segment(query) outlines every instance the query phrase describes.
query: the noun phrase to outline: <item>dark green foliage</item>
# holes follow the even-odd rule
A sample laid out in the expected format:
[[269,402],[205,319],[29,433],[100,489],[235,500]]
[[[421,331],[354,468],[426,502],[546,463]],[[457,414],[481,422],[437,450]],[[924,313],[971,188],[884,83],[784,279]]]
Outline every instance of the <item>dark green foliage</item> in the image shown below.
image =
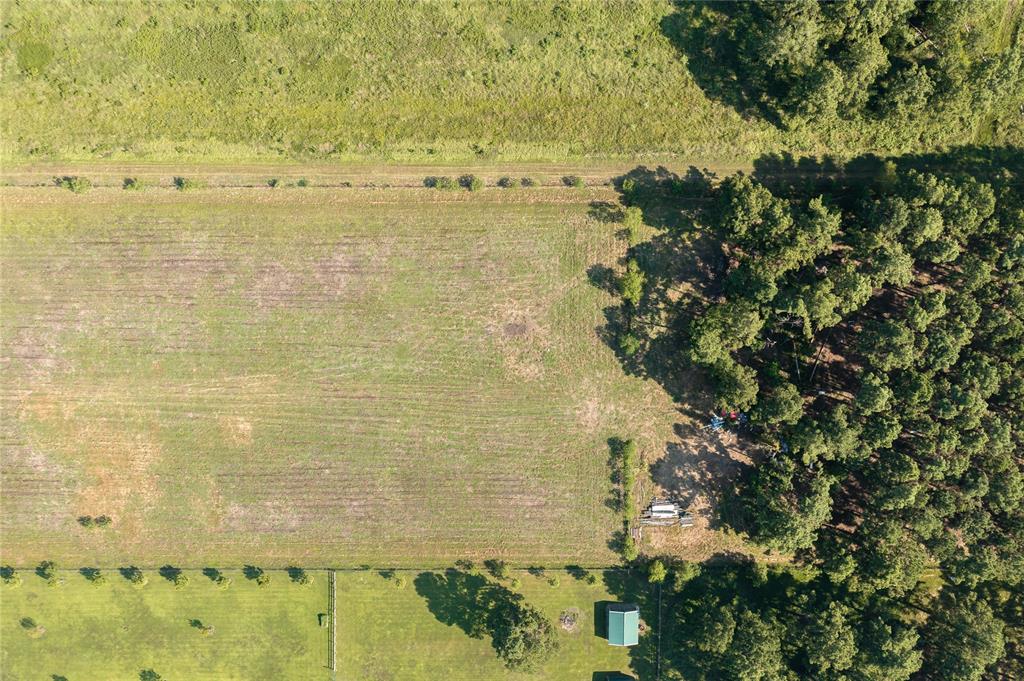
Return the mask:
[[500,178],[497,182],[497,186],[504,188],[512,188],[519,187],[521,183],[520,179],[512,177],[505,176]]
[[562,177],[562,181],[565,186],[576,188],[582,188],[586,186],[585,181],[580,176],[572,175]]
[[159,674],[151,669],[146,670],[141,670],[139,674],[139,681],[163,681],[163,677]]
[[[677,299],[661,291],[682,289],[669,267],[649,269],[643,307],[628,308],[636,346],[675,353],[664,372],[666,387],[686,375],[668,371],[695,365],[704,370],[717,407],[749,411],[741,436],[763,453],[738,482],[720,518],[768,548],[789,553],[812,577],[787,588],[786,614],[777,603],[747,615],[726,603],[706,603],[692,612],[692,644],[707,656],[702,674],[681,672],[682,678],[772,678],[781,675],[778,661],[798,678],[907,679],[924,665],[928,678],[980,679],[986,668],[1012,669],[1001,642],[1017,636],[1019,615],[1004,604],[1024,580],[1024,431],[1024,236],[1024,210],[1017,164],[957,168],[909,169],[909,162],[896,158],[897,171],[880,162],[878,174],[842,173],[815,186],[772,176],[763,184],[745,176],[728,178],[707,194],[712,200],[689,214],[706,237],[721,240],[721,261],[707,257],[707,268],[717,273],[704,294]],[[678,259],[670,229],[634,249],[648,264]],[[924,657],[918,644],[923,619],[915,619],[907,604],[928,609],[934,600],[933,579],[944,585],[944,613],[928,619]],[[681,208],[669,196],[651,207],[664,214]],[[761,566],[749,576],[755,586],[774,583]],[[647,349],[644,367],[657,376],[658,367]],[[691,595],[691,583],[683,580],[671,591]],[[943,635],[957,643],[937,644]]]
[[173,183],[176,189],[180,191],[189,191],[204,188],[205,184],[202,180],[177,176],[173,178]]
[[870,9],[855,1],[823,2],[804,0],[797,2],[757,2],[713,4],[704,9],[683,5],[679,22],[704,27],[703,44],[720,44],[714,66],[722,75],[703,84],[711,96],[722,98],[744,112],[755,112],[786,127],[797,128],[809,122],[823,127],[841,121],[853,124],[885,119],[899,122],[907,131],[958,127],[975,120],[976,112],[995,108],[1003,111],[1014,96],[1012,83],[1021,82],[1022,58],[1012,33],[1005,42],[998,34],[1000,27],[1001,5],[950,0],[889,2],[872,5]]
[[275,188],[279,186],[280,182],[281,181],[277,178],[272,178],[267,181],[267,186],[270,188]]
[[442,623],[459,627],[471,638],[490,637],[496,653],[510,669],[532,671],[539,667],[557,650],[558,644],[552,625],[540,612],[524,601],[524,597],[481,575],[452,569],[441,574],[426,572],[420,574],[414,581],[416,591],[427,600],[428,607]]
[[310,185],[309,181],[305,178],[300,178],[296,183],[297,188],[298,187],[306,187],[310,186]]
[[460,186],[472,192],[479,191],[485,187],[483,179],[475,175],[468,174],[460,177],[458,181]]
[[174,584],[175,588],[182,588],[188,584],[189,580],[187,575],[179,568],[174,567],[170,565],[165,565],[159,569],[160,576]]
[[243,569],[243,573],[246,579],[256,582],[257,585],[261,587],[266,586],[270,581],[270,576],[265,573],[262,568],[250,565],[246,565]]
[[87,178],[76,176],[62,176],[55,179],[55,184],[60,187],[67,189],[74,193],[84,193],[92,188],[92,182]]
[[509,578],[509,570],[505,561],[497,559],[491,559],[484,561],[484,565],[494,578],[503,580]]
[[287,569],[287,572],[292,582],[300,585],[307,586],[313,583],[312,577],[303,569],[299,567],[293,566]]
[[142,180],[138,178],[134,177],[128,177],[123,179],[123,189],[127,190],[136,191],[142,190],[145,186]]
[[448,176],[430,176],[424,179],[424,186],[442,190],[453,190],[459,187],[458,181]]
[[524,187],[536,187],[540,186],[540,182],[535,178],[527,176],[521,177],[521,185]]
[[648,566],[648,579],[650,583],[661,583],[665,581],[668,573],[664,563],[660,560],[656,559],[651,562]]
[[48,585],[55,586],[58,582],[57,569],[56,564],[52,561],[41,561],[35,570],[37,576],[47,581]]
[[134,566],[130,566],[125,568],[120,568],[119,573],[136,587],[143,587],[148,583],[148,579],[145,575],[142,570]]
[[646,278],[638,263],[635,259],[630,259],[627,263],[625,272],[621,277],[619,281],[619,290],[620,294],[626,302],[635,307],[638,305],[642,296]]
[[494,645],[499,656],[510,669],[525,671],[535,670],[551,657],[559,647],[551,623],[536,609],[526,604],[519,604],[509,610],[507,620],[494,632]]
[[84,577],[91,583],[95,585],[101,585],[106,583],[106,578],[98,568],[90,568],[86,567],[79,570],[80,574]]

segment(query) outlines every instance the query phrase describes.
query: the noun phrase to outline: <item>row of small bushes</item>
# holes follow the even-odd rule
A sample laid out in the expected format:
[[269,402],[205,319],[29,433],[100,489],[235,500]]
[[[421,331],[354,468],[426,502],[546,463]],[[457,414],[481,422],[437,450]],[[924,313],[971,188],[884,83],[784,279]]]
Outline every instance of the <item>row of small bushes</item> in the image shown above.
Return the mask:
[[[63,176],[55,178],[55,184],[74,193],[84,193],[92,188],[92,182],[87,178],[80,176]],[[180,191],[188,191],[204,188],[208,185],[199,179],[176,176],[173,180],[173,186]],[[124,190],[133,191],[138,191],[148,188],[150,184],[137,177],[128,177],[123,180],[122,186]],[[301,178],[293,184],[290,183],[286,186],[308,187],[311,183],[305,178]],[[267,181],[267,186],[274,188],[281,186],[281,181],[277,178],[272,178]],[[349,182],[343,186],[351,186]]]
[[[52,561],[43,561],[34,570],[35,574],[46,581],[49,586],[60,586],[63,580],[58,576],[56,564]],[[158,570],[159,575],[174,584],[176,588],[182,588],[188,584],[189,578],[182,569],[166,564]],[[122,577],[138,587],[146,586],[148,578],[140,568],[133,566],[118,569]],[[244,576],[262,587],[270,583],[270,575],[266,574],[263,569],[252,565],[248,565],[243,568]],[[87,567],[79,569],[79,573],[95,586],[107,583],[106,575],[98,568]],[[0,581],[7,586],[18,586],[23,582],[13,567],[3,565],[0,569]],[[227,588],[231,583],[231,579],[215,568],[205,568],[201,573],[221,588]],[[312,578],[304,569],[297,567],[289,567],[287,572],[292,582],[305,586],[312,583]]]
[[[424,179],[424,186],[444,190],[453,190],[463,188],[472,191],[478,191],[486,186],[483,179],[475,175],[467,174],[456,179],[449,176],[429,176]],[[503,188],[532,187],[540,186],[539,181],[532,177],[518,177],[503,176],[496,182],[496,186]],[[564,185],[581,189],[587,185],[581,177],[573,175],[564,177],[562,181]]]
[[[483,179],[476,175],[466,174],[456,179],[448,176],[429,176],[424,179],[425,187],[447,190],[463,188],[472,191],[479,191],[486,186]],[[55,179],[55,184],[75,193],[84,193],[92,188],[92,182],[87,178],[80,176],[62,176]],[[496,185],[503,188],[536,187],[541,185],[535,178],[504,176],[497,181]],[[176,176],[172,179],[174,187],[181,192],[205,188],[207,184],[200,179]],[[128,177],[123,180],[123,190],[138,191],[147,188],[149,184],[137,177]],[[563,185],[582,189],[587,184],[580,176],[571,175],[562,178]],[[306,187],[310,185],[306,178],[302,178],[285,186]],[[270,178],[267,182],[267,187],[276,188],[283,185],[278,178]],[[352,186],[349,182],[342,186]]]

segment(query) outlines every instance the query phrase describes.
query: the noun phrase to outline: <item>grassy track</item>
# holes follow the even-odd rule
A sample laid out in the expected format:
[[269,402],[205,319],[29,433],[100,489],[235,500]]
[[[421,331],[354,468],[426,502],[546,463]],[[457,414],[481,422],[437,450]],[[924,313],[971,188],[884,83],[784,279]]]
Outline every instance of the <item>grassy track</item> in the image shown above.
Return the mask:
[[[410,161],[531,160],[665,155],[745,161],[771,151],[847,156],[864,151],[917,151],[970,142],[977,121],[932,122],[926,133],[906,121],[846,122],[783,131],[765,121],[748,119],[706,95],[693,76],[703,67],[701,35],[683,39],[673,24],[670,0],[529,0],[407,3],[385,2],[234,2],[154,3],[132,0],[84,3],[77,0],[4,3],[0,43],[0,79],[5,97],[0,113],[0,153],[7,160],[136,159],[194,161],[198,159],[232,161],[277,158]],[[1001,125],[995,141],[1021,142],[1021,128],[1015,106],[1000,113]],[[1005,3],[993,2],[983,20],[999,21]]]
[[[542,578],[519,572],[522,585],[518,591],[554,623],[561,647],[550,662],[535,673],[509,672],[495,656],[489,637],[470,638],[462,628],[480,615],[464,610],[464,591],[444,587],[454,581],[435,574],[408,575],[409,584],[401,590],[374,572],[338,573],[339,630],[338,635],[338,679],[401,679],[411,681],[442,679],[464,680],[543,679],[592,679],[594,672],[629,671],[630,650],[609,646],[606,639],[596,634],[604,625],[600,623],[595,631],[595,613],[600,620],[603,612],[599,603],[617,600],[601,581],[590,586],[561,572],[559,586],[552,587]],[[558,624],[559,614],[574,607],[580,616],[575,633],[567,633]],[[643,618],[653,623],[657,612],[642,612]]]
[[[228,572],[234,583],[223,591],[199,572],[189,572],[189,583],[180,590],[152,572],[145,587],[137,589],[114,572],[107,575],[108,583],[96,587],[76,572],[63,573],[64,585],[53,588],[34,575],[26,575],[22,586],[0,590],[2,598],[0,677],[7,681],[34,681],[38,679],[137,681],[141,670],[152,669],[167,679],[188,679],[198,681],[327,681],[327,629],[319,626],[317,615],[327,609],[327,582],[325,573],[313,573],[314,583],[306,588],[290,583],[284,573],[275,573],[265,588],[244,579],[240,572]],[[27,616],[46,629],[44,635],[32,639],[19,623]],[[215,628],[211,635],[204,635],[189,623],[193,618]]]
[[[588,217],[588,202],[607,196],[608,190],[486,191],[481,195],[423,190],[206,190],[191,194],[97,189],[83,196],[43,189],[4,189],[2,347],[3,381],[3,561],[24,565],[51,558],[64,565],[242,565],[446,565],[456,558],[502,557],[528,564],[608,564],[616,559],[607,542],[618,521],[610,507],[607,437],[636,435],[649,455],[658,456],[678,416],[666,395],[651,384],[627,377],[596,333],[611,295],[588,282],[587,269],[596,264],[614,265],[625,249],[613,226]],[[112,528],[88,531],[75,523],[78,515],[112,515]]]

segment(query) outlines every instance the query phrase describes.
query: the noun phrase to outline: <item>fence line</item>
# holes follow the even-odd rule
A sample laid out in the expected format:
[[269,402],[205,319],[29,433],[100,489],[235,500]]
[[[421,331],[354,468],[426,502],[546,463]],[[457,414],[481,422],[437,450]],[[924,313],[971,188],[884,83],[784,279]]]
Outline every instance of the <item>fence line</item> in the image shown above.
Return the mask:
[[328,572],[330,617],[329,626],[329,667],[332,672],[336,672],[336,614],[335,571],[332,570]]

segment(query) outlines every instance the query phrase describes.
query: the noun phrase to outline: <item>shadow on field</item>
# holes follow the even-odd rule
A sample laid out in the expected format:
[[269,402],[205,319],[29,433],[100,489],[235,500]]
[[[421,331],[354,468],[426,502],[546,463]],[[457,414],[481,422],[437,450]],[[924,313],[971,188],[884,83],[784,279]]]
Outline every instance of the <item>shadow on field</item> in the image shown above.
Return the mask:
[[507,635],[512,613],[522,606],[523,596],[483,576],[449,568],[444,573],[426,572],[420,573],[414,580],[415,591],[427,601],[427,607],[437,620],[449,626],[456,626],[470,637],[479,639],[489,636],[496,651],[501,640]]

